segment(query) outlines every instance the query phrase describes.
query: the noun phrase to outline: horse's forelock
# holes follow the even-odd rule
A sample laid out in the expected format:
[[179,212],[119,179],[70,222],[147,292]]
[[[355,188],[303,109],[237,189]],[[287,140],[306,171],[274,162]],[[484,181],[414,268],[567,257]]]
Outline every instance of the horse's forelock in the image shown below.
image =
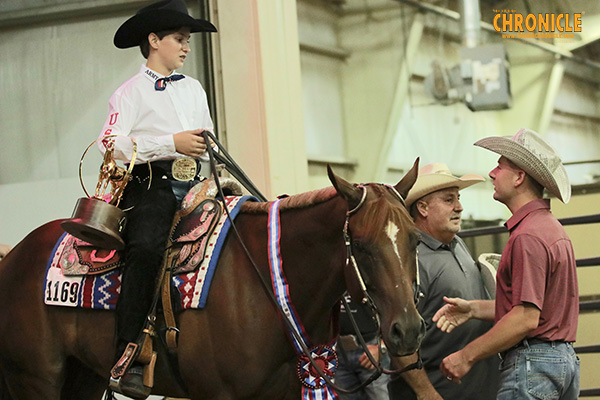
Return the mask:
[[368,223],[362,235],[367,241],[376,241],[380,235],[385,235],[384,230],[389,221],[395,223],[401,231],[405,227],[407,222],[412,222],[411,218],[403,207],[392,201],[387,197],[383,195],[385,187],[381,186],[371,186],[378,195],[377,199],[373,200],[366,211],[364,218]]
[[[298,209],[307,208],[312,206],[329,200],[337,195],[336,190],[332,187],[328,187],[321,189],[312,191],[284,198],[280,202],[279,210],[294,209]],[[242,206],[241,212],[251,214],[263,214],[268,213],[272,202],[245,202]]]

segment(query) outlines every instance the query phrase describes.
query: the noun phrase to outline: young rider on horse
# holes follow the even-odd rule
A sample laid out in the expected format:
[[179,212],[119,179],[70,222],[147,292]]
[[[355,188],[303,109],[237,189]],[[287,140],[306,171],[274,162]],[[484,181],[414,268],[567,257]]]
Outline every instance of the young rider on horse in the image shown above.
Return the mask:
[[[199,158],[205,158],[206,144],[200,132],[213,129],[205,91],[196,79],[173,72],[182,66],[190,50],[189,42],[190,34],[196,32],[216,32],[216,28],[208,21],[191,18],[183,0],[168,0],[154,3],[141,9],[132,17],[122,24],[115,34],[114,43],[117,48],[139,47],[147,61],[140,71],[116,90],[110,99],[108,115],[101,134],[100,149],[105,152],[107,140],[114,140],[114,155],[117,160],[129,163],[136,151],[132,179],[126,187],[121,205],[127,212],[127,225],[124,233],[125,249],[125,264],[120,295],[117,306],[117,357],[124,353],[129,343],[137,342],[152,304],[153,296],[175,212],[181,199],[192,186],[199,182]],[[132,398],[145,398],[141,366],[134,363],[119,381],[120,391]],[[114,138],[103,138],[109,135],[118,135]],[[134,151],[133,139],[138,146]]]

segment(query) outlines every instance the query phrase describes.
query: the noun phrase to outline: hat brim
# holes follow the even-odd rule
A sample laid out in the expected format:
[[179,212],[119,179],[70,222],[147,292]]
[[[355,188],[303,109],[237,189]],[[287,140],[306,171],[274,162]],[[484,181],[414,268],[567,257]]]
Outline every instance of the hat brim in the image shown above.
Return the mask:
[[498,137],[494,136],[481,139],[473,144],[486,149],[505,157],[523,170],[556,197],[564,203],[568,203],[571,196],[571,188],[565,168],[561,163],[553,174],[539,158],[526,148],[509,137]]
[[451,175],[434,173],[419,176],[415,184],[405,200],[407,207],[419,199],[431,193],[448,188],[457,188],[460,190],[481,182],[485,181],[484,177],[474,174],[465,175],[459,178]]
[[490,299],[495,299],[496,293],[496,275],[499,264],[501,258],[501,254],[489,253],[484,253],[479,256],[478,261],[478,265],[484,285],[484,286],[490,297]]
[[120,26],[115,34],[113,42],[116,47],[122,49],[139,46],[148,35],[152,32],[156,32],[183,27],[188,27],[191,33],[200,32],[217,32],[216,27],[208,21],[201,19],[196,19],[190,16],[174,10],[154,10],[137,14],[127,20]]

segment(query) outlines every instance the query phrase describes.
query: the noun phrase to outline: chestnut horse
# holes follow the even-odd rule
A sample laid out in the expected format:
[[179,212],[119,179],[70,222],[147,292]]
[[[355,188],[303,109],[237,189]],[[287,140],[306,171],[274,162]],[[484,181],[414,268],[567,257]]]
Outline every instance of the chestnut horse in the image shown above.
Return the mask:
[[[346,274],[347,250],[343,234],[345,222],[351,237],[351,248],[369,295],[379,313],[382,337],[391,354],[397,356],[415,353],[424,333],[424,322],[415,308],[413,288],[416,278],[416,229],[402,201],[416,180],[418,159],[411,170],[396,186],[378,184],[352,185],[328,171],[333,187],[293,196],[280,201],[280,251],[292,303],[305,329],[309,341],[315,345],[330,343],[337,336],[335,318],[347,281],[357,276]],[[179,329],[177,362],[173,361],[161,346],[155,373],[155,383],[152,393],[196,400],[266,399],[279,400],[299,400],[301,384],[297,376],[297,357],[277,311],[236,235],[230,232],[221,254],[206,307],[202,310],[183,310],[177,317]],[[43,300],[46,264],[54,247],[63,231],[58,220],[34,230],[0,262],[0,400],[93,400],[102,398],[114,359],[115,312],[64,307],[46,306]],[[236,220],[235,225],[263,277],[270,281],[267,241],[268,203],[246,202]]]

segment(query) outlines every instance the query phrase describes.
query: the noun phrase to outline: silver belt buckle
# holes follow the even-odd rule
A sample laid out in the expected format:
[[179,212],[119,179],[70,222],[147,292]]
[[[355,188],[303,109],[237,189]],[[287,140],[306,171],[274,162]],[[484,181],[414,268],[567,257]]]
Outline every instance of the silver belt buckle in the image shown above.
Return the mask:
[[197,174],[197,163],[195,159],[188,157],[180,158],[173,161],[172,166],[172,175],[175,180],[182,181],[189,181],[194,179]]

